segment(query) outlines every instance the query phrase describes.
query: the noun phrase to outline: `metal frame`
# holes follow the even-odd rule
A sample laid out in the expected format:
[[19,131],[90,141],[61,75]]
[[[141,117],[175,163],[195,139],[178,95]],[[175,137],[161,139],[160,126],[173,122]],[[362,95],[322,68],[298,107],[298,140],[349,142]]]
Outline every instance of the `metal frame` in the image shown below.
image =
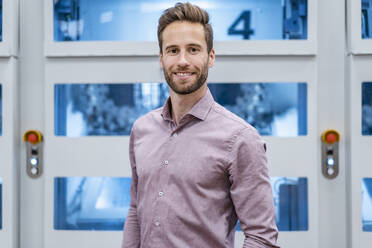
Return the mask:
[[19,0],[3,0],[3,22],[2,20],[3,26],[3,36],[2,34],[3,39],[0,43],[0,57],[5,57],[18,56],[18,30],[19,18],[18,13]]
[[[128,139],[121,137],[78,138],[70,139],[54,136],[53,118],[53,83],[151,82],[161,80],[161,73],[158,64],[156,43],[135,44],[120,42],[85,43],[59,45],[47,40],[48,34],[52,34],[52,26],[48,28],[48,21],[52,4],[51,0],[35,0],[35,16],[25,11],[24,18],[28,23],[37,24],[44,22],[44,54],[47,58],[41,61],[39,53],[31,57],[36,59],[34,65],[27,60],[23,64],[21,93],[26,97],[20,100],[25,109],[38,109],[36,115],[25,115],[22,126],[37,125],[44,127],[48,143],[45,159],[49,165],[41,181],[30,183],[24,178],[22,190],[23,222],[21,229],[21,239],[27,247],[65,247],[69,245],[100,247],[109,245],[116,246],[121,242],[121,232],[69,232],[53,230],[53,180],[55,176],[123,176],[130,175],[126,154]],[[309,41],[251,42],[222,42],[216,45],[218,62],[210,74],[210,81],[275,82],[308,82],[309,123],[307,136],[292,138],[265,138],[269,147],[270,174],[274,176],[307,176],[309,188],[309,232],[281,232],[280,237],[281,247],[298,247],[298,239],[306,247],[330,247],[323,244],[346,240],[345,235],[331,236],[342,233],[343,220],[339,218],[342,207],[343,199],[340,194],[344,195],[344,179],[324,183],[318,170],[319,157],[318,151],[319,129],[338,121],[344,115],[327,105],[340,104],[341,89],[332,100],[320,94],[323,89],[335,89],[333,80],[342,85],[343,77],[331,78],[342,74],[339,65],[344,63],[343,59],[333,58],[334,47],[324,41],[330,36],[324,35],[326,27],[317,22],[328,20],[324,12],[334,7],[337,13],[332,15],[338,19],[342,14],[339,0],[322,1],[322,7],[314,0],[309,2]],[[37,51],[42,47],[41,35],[43,28],[39,25],[34,25],[37,34],[35,38],[23,30],[23,37],[32,41],[24,47],[22,57],[36,47]],[[101,151],[100,147],[110,147],[110,151],[106,154],[91,151]],[[32,102],[28,92],[33,92],[38,101]],[[237,247],[242,239],[241,233],[237,233]],[[279,152],[280,148],[289,153],[284,155]],[[338,226],[331,226],[335,222],[327,220],[337,220]],[[107,154],[118,154],[109,159]],[[20,30],[29,26],[23,23]],[[44,13],[39,7],[44,3]],[[105,165],[92,167],[93,163]],[[24,6],[32,6],[24,0]],[[241,62],[243,67],[235,68]],[[336,124],[342,127],[342,122]],[[43,219],[41,225],[38,219]],[[318,39],[322,39],[318,46]],[[328,68],[326,72],[321,68]],[[344,149],[343,142],[340,148]]]
[[18,152],[17,147],[18,121],[19,117],[18,100],[17,93],[18,89],[17,80],[17,69],[18,63],[15,58],[0,58],[0,83],[2,86],[2,92],[3,96],[2,100],[3,110],[3,127],[2,134],[0,137],[0,147],[2,162],[2,166],[0,166],[0,176],[2,179],[2,228],[0,232],[1,247],[9,248],[18,247],[18,235],[19,205],[18,200],[19,194],[18,187],[19,183],[18,172]]
[[370,68],[371,56],[360,56],[352,58],[351,64],[351,76],[350,80],[351,84],[351,97],[350,102],[351,106],[350,121],[351,131],[351,143],[350,164],[353,169],[349,179],[351,187],[350,205],[351,212],[350,221],[351,225],[350,229],[352,235],[351,240],[352,247],[368,248],[372,241],[372,237],[371,232],[363,232],[362,227],[362,207],[361,186],[362,178],[368,177],[372,177],[372,170],[371,165],[365,162],[370,161],[370,147],[372,147],[372,136],[363,136],[361,131],[362,123],[362,82],[372,82],[372,74]]
[[362,225],[362,210],[361,183],[363,178],[368,177],[372,177],[372,171],[366,162],[370,160],[370,153],[368,148],[372,146],[372,136],[362,136],[362,82],[372,82],[372,74],[370,69],[372,50],[372,39],[362,39],[361,28],[361,0],[348,0],[347,2],[349,9],[347,13],[348,21],[347,25],[349,32],[348,40],[350,44],[349,51],[349,55],[347,59],[347,64],[350,70],[346,78],[349,82],[347,86],[350,93],[346,100],[350,106],[347,112],[348,126],[350,126],[349,132],[350,138],[348,147],[350,150],[347,156],[348,162],[350,166],[347,171],[349,173],[347,180],[348,199],[347,200],[350,211],[347,215],[348,227],[348,231],[351,235],[348,245],[350,247],[369,247],[372,241],[372,237],[370,232],[363,232]]
[[[265,137],[268,146],[270,176],[300,177],[308,177],[309,227],[308,231],[281,232],[280,243],[283,247],[298,247],[298,240],[304,240],[304,247],[316,247],[318,243],[318,179],[317,156],[317,142],[318,138],[316,134],[317,119],[316,115],[317,101],[316,61],[310,56],[282,57],[270,56],[264,57],[248,56],[240,58],[233,56],[220,56],[214,68],[210,71],[209,82],[221,83],[228,82],[307,82],[308,130],[307,135],[288,138],[280,137]],[[49,146],[45,146],[45,163],[49,165],[45,172],[45,191],[44,206],[45,212],[44,229],[44,245],[58,248],[73,245],[88,245],[92,247],[113,246],[121,242],[121,232],[99,232],[81,231],[80,232],[53,230],[53,216],[54,188],[52,187],[55,177],[68,176],[119,176],[130,177],[131,173],[127,154],[128,144],[128,137],[110,137],[106,136],[96,137],[81,137],[73,138],[54,136],[54,104],[45,104],[45,135],[48,139]],[[44,103],[54,103],[54,85],[58,83],[109,83],[144,82],[157,82],[164,81],[157,57],[103,58],[87,58],[57,58],[49,59],[45,67]],[[236,248],[241,243],[244,237],[242,232],[236,232]],[[293,152],[293,156],[283,156],[281,147]],[[110,146],[110,151],[102,148]],[[92,152],[98,150],[102,152]],[[294,165],[297,169],[293,170]]]

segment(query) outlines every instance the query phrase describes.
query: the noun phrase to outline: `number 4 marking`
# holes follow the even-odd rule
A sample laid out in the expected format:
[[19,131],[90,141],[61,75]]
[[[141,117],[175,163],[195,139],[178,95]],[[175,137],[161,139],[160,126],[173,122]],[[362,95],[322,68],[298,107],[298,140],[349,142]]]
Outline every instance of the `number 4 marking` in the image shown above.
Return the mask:
[[[228,34],[231,35],[243,35],[243,39],[245,40],[249,40],[249,38],[253,33],[254,35],[254,31],[255,30],[251,29],[251,11],[247,10],[244,10],[240,15],[229,28],[228,30]],[[236,28],[240,22],[243,22],[243,29],[236,29]]]
[[[243,35],[243,39],[248,40],[250,37],[250,35],[254,34],[254,30],[250,28],[251,24],[251,11],[243,11],[241,14],[228,29],[228,34],[231,35]],[[236,28],[240,22],[243,22],[243,29],[238,30]]]

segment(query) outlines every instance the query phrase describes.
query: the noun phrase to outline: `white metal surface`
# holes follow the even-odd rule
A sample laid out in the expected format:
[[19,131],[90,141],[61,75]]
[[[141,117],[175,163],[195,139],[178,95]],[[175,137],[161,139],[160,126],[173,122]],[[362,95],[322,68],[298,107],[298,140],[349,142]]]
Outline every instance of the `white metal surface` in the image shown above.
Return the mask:
[[352,235],[351,239],[352,247],[356,247],[365,248],[369,247],[372,242],[372,236],[371,232],[362,232],[362,201],[361,184],[363,178],[372,178],[371,156],[372,138],[371,136],[362,136],[361,129],[362,112],[361,105],[362,100],[361,95],[362,89],[361,84],[364,82],[372,82],[371,61],[371,56],[361,56],[359,57],[352,57],[351,68],[351,114],[350,119],[353,120],[350,124],[351,137],[350,141],[351,153],[351,159],[350,163],[351,171],[350,179],[351,191],[351,231]]
[[20,182],[20,221],[18,229],[20,236],[20,247],[29,248],[40,248],[44,247],[42,242],[43,232],[44,205],[42,204],[43,200],[44,192],[43,184],[44,180],[43,176],[36,180],[29,178],[26,172],[26,147],[22,140],[22,136],[27,130],[34,129],[44,132],[44,115],[43,108],[44,104],[43,93],[44,78],[43,73],[44,69],[43,46],[43,34],[42,1],[37,1],[21,0],[19,5],[20,13],[19,17],[20,23],[19,29],[20,37],[20,61],[19,65],[20,93],[18,100],[20,103],[20,116],[18,120],[20,124],[20,132],[17,139],[20,143],[18,154],[21,161],[17,164],[20,170],[19,174]]
[[17,94],[18,90],[17,79],[17,68],[18,64],[16,59],[12,58],[0,58],[0,83],[2,86],[2,116],[3,114],[2,136],[0,136],[0,156],[1,160],[0,169],[0,176],[2,179],[2,197],[3,207],[2,211],[3,227],[0,231],[0,243],[1,247],[7,248],[18,247],[18,234],[19,206],[18,202],[19,198],[18,184],[19,182],[17,165],[19,160],[18,157],[18,107],[18,98]]
[[3,27],[2,32],[3,32],[2,37],[2,42],[0,42],[0,57],[18,56],[18,27],[19,21],[18,16],[19,18],[18,12],[19,0],[3,0],[3,17],[2,15],[3,20],[2,27]]
[[372,242],[372,237],[371,232],[362,232],[362,200],[361,183],[363,178],[372,178],[372,170],[370,164],[370,152],[372,145],[372,141],[371,136],[363,136],[361,132],[362,122],[362,110],[361,106],[362,100],[362,82],[372,82],[371,62],[372,60],[372,39],[361,39],[361,1],[355,1],[349,0],[348,3],[349,8],[347,13],[349,17],[348,27],[351,34],[349,38],[351,42],[349,54],[347,61],[350,71],[347,75],[347,79],[350,84],[346,86],[350,93],[347,99],[349,105],[347,109],[347,123],[349,135],[350,135],[348,149],[348,161],[349,165],[348,172],[347,192],[349,193],[348,198],[348,205],[349,210],[348,215],[348,231],[351,235],[348,245],[351,247],[369,247]]
[[[127,154],[128,137],[101,137],[67,138],[54,136],[53,83],[99,83],[154,82],[163,81],[157,58],[158,48],[156,43],[95,42],[83,43],[57,44],[52,42],[52,1],[42,0],[31,1],[20,0],[20,31],[21,39],[20,62],[20,89],[17,88],[16,59],[0,58],[0,82],[3,86],[3,134],[0,138],[0,154],[10,166],[0,167],[0,174],[3,178],[4,192],[3,229],[0,233],[0,247],[17,247],[17,230],[20,229],[20,248],[77,247],[120,247],[121,232],[53,231],[53,181],[55,176],[130,176]],[[372,81],[370,56],[352,57],[350,65],[345,66],[345,11],[344,1],[335,0],[309,1],[309,41],[254,42],[250,43],[232,42],[216,42],[217,56],[216,66],[210,72],[210,82],[306,82],[308,86],[308,135],[304,137],[288,138],[267,137],[270,176],[308,176],[309,204],[309,232],[281,232],[279,240],[282,247],[342,247],[363,248],[372,243],[371,233],[361,233],[361,177],[372,176],[367,155],[372,144],[370,137],[362,137],[360,133],[361,123],[361,93],[360,84],[363,80]],[[25,150],[23,144],[19,144],[22,132],[35,127],[45,134],[45,174],[38,181],[28,178],[25,171],[24,156]],[[341,132],[341,154],[345,154],[340,159],[340,176],[332,181],[322,178],[320,167],[320,133],[328,128],[334,128]],[[352,25],[351,36],[353,53],[368,54],[372,52],[370,43],[360,38],[360,0],[348,2],[352,8]],[[13,42],[0,44],[0,56],[13,56],[17,38]],[[19,174],[21,188],[20,199],[21,209],[19,226],[17,220],[17,180]],[[346,217],[349,210],[351,225],[348,230]],[[17,103],[21,103],[21,118],[17,114]],[[237,248],[242,241],[241,232],[237,237]],[[344,76],[347,70],[351,70],[350,78]],[[351,193],[350,200],[345,194],[350,188]],[[10,12],[17,17],[17,7]],[[3,0],[5,5],[15,0]],[[20,123],[21,135],[17,130]],[[346,207],[349,200],[351,209]],[[347,189],[347,179],[351,185]],[[349,128],[351,136],[347,137]],[[350,107],[349,115],[345,114]]]
[[[346,43],[345,39],[346,35],[345,24],[345,1],[333,0],[321,1],[318,7],[318,14],[321,18],[318,23],[318,44],[317,67],[317,79],[318,83],[317,98],[317,146],[318,152],[316,165],[319,170],[318,192],[319,210],[319,247],[323,248],[334,247],[347,248],[352,247],[347,245],[349,234],[346,230],[347,225],[346,220],[346,214],[348,210],[346,207],[346,169],[348,165],[345,160],[347,138],[345,130],[345,108],[347,107],[345,98],[350,92],[344,89],[349,82],[345,77],[345,73],[348,69],[345,65]],[[331,128],[335,129],[341,133],[340,147],[340,170],[339,175],[336,179],[332,180],[325,179],[321,174],[320,138],[323,131]]]
[[[70,246],[74,244],[78,246],[87,245],[91,247],[99,247],[103,245],[114,247],[121,241],[121,232],[107,232],[101,233],[85,231],[53,231],[53,181],[56,176],[130,176],[129,164],[127,156],[128,138],[118,137],[88,137],[76,138],[54,137],[54,107],[52,103],[54,99],[54,83],[102,83],[153,82],[163,81],[157,57],[150,58],[114,59],[96,59],[93,63],[89,58],[75,59],[68,58],[55,60],[50,59],[45,68],[45,102],[50,104],[45,104],[45,135],[48,139],[45,144],[45,179],[45,224],[44,237],[46,247],[62,247],[66,245]],[[308,86],[308,135],[304,137],[284,138],[266,138],[269,148],[270,172],[271,176],[306,176],[309,181],[309,232],[293,232],[283,233],[280,238],[280,243],[285,247],[295,247],[300,238],[305,242],[305,247],[316,247],[318,240],[318,218],[317,183],[318,171],[316,165],[317,150],[316,121],[316,64],[313,56],[297,58],[280,58],[272,57],[264,58],[260,57],[242,58],[225,57],[217,58],[216,66],[211,70],[209,82],[306,82]],[[243,235],[237,234],[237,244]],[[80,239],[81,235],[90,237],[86,239]]]

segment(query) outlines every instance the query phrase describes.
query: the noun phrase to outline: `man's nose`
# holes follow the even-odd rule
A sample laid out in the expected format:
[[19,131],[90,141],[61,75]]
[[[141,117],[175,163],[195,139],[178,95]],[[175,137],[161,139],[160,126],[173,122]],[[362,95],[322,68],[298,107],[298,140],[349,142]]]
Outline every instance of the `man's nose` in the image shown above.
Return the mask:
[[184,51],[181,51],[179,55],[179,57],[177,63],[180,66],[187,66],[189,65],[189,61],[187,55],[188,54]]

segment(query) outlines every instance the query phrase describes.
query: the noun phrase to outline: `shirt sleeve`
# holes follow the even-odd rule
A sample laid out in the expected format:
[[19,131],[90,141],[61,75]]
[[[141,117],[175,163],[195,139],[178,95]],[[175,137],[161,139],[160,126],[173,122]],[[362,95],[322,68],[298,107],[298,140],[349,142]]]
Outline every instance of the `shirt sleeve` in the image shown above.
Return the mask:
[[122,248],[140,248],[140,229],[137,216],[137,187],[138,177],[136,171],[136,166],[134,152],[134,130],[132,130],[130,138],[129,153],[130,163],[132,171],[132,176],[130,192],[131,196],[130,207],[127,218],[126,217],[123,235]]
[[237,135],[235,135],[235,141],[229,155],[229,169],[231,186],[230,191],[231,196],[240,224],[241,230],[245,233],[245,238],[243,248],[277,248],[277,242],[278,232],[275,221],[275,212],[272,191],[268,173],[266,153],[266,148],[265,144],[255,129],[250,128],[246,128]]

